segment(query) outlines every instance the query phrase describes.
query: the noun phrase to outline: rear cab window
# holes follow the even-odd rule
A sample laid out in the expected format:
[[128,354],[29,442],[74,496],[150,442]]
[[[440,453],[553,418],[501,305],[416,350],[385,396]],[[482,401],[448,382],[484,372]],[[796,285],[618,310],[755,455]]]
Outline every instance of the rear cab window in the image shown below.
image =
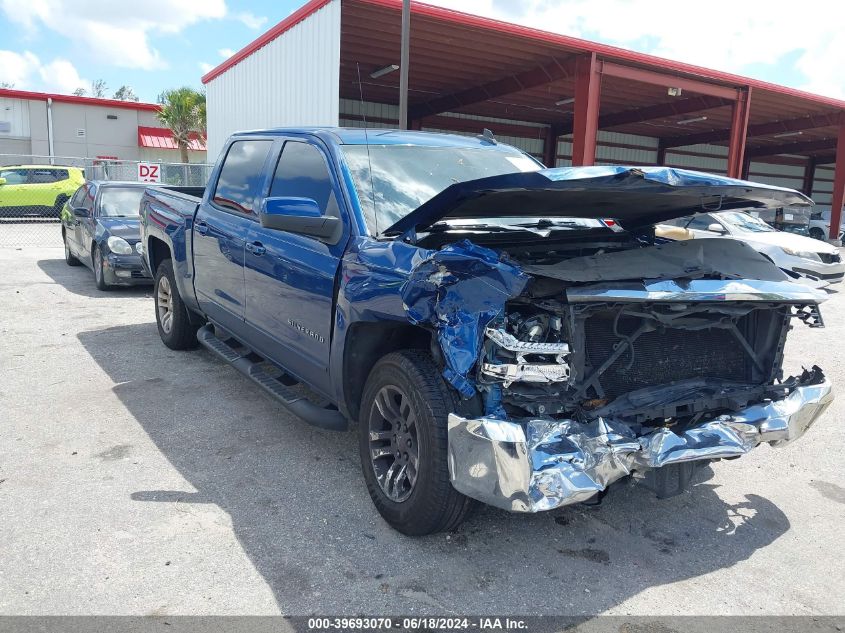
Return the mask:
[[256,202],[260,198],[264,181],[264,164],[269,154],[272,144],[271,140],[237,140],[230,145],[220,171],[212,199],[213,204],[227,211],[248,215],[256,213]]

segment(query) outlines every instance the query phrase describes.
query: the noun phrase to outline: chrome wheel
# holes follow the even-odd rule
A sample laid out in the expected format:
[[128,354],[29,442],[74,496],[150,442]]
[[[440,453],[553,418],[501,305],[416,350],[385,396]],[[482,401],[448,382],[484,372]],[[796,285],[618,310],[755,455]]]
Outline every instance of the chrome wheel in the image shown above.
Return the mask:
[[71,256],[70,248],[69,247],[66,236],[63,235],[64,252],[65,254],[66,260],[70,260]]
[[385,386],[380,389],[375,398],[369,416],[369,441],[371,464],[377,480],[383,492],[393,501],[399,503],[404,501],[411,495],[418,477],[419,467],[419,455],[416,419],[408,396],[396,386]]
[[173,304],[172,289],[169,280],[167,276],[162,276],[159,280],[157,291],[157,313],[160,325],[163,331],[168,334],[171,332],[173,325]]

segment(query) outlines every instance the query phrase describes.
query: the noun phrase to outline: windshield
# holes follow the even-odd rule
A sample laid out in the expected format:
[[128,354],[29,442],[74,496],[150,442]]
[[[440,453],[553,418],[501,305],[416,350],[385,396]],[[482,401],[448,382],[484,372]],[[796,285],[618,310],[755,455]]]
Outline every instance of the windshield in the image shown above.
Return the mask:
[[368,228],[376,235],[454,183],[510,173],[536,171],[542,168],[537,162],[515,149],[500,146],[495,148],[434,147],[402,145],[349,145],[342,148],[354,182]]
[[139,217],[140,202],[144,192],[144,187],[127,187],[123,188],[111,187],[104,187],[101,191],[99,216],[102,217]]
[[724,212],[718,215],[722,221],[734,228],[740,231],[745,232],[759,233],[766,232],[773,232],[777,230],[758,218],[742,212]]

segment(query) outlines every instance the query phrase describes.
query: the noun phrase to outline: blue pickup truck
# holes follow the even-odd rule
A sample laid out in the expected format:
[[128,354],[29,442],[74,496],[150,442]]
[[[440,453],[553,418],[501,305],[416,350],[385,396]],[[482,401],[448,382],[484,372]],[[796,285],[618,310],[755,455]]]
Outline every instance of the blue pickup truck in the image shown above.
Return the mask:
[[596,502],[613,482],[631,478],[664,497],[686,490],[698,465],[741,456],[764,443],[779,447],[800,437],[832,402],[831,384],[810,361],[789,376],[782,367],[785,338],[794,321],[821,328],[823,292],[796,282],[741,241],[718,239],[673,241],[655,235],[655,224],[700,212],[813,204],[794,190],[677,169],[621,166],[546,169],[529,156],[492,138],[383,130],[314,128],[243,132],[229,138],[202,198],[150,188],[140,202],[144,262],[155,281],[156,324],[164,344],[176,350],[202,345],[231,365],[308,423],[341,432],[351,420],[357,427],[364,479],[377,510],[395,528],[411,536],[456,528],[477,500],[514,512],[536,512],[578,502]]

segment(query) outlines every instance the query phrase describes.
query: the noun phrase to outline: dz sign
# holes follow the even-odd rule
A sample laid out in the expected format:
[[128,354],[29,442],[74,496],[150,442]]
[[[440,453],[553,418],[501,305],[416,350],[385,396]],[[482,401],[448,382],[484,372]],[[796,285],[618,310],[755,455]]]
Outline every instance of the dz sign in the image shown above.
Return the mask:
[[160,164],[141,162],[139,162],[137,166],[137,180],[141,182],[146,182],[157,183],[161,182],[161,173]]

